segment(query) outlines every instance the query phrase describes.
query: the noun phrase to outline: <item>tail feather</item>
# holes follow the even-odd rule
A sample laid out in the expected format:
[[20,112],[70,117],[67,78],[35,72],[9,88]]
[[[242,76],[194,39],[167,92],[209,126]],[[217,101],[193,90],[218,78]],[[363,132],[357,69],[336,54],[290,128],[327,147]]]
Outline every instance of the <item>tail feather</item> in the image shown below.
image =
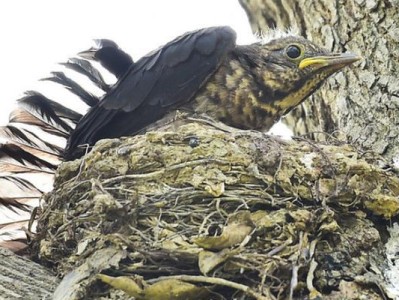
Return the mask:
[[64,138],[66,139],[69,135],[72,130],[71,126],[65,123],[65,127],[60,124],[54,124],[46,122],[37,117],[33,113],[21,108],[16,108],[10,115],[9,123],[18,123],[23,124],[30,125],[34,127],[39,128],[49,134],[52,135]]
[[36,126],[52,134],[61,136],[66,135],[68,136],[82,116],[83,115],[58,103],[46,97],[42,94],[34,91],[28,91],[24,97],[18,100],[18,108],[11,113],[9,123],[17,122]]
[[[31,211],[32,206],[25,203],[26,202],[38,199],[39,195],[34,195],[36,196],[28,197],[0,197],[0,204],[6,208],[14,212],[17,212],[17,208],[19,210],[27,211]],[[1,182],[1,177],[0,179],[0,184]]]
[[98,87],[104,91],[106,92],[109,91],[110,87],[105,81],[103,77],[99,71],[95,68],[93,66],[89,61],[79,58],[71,58],[65,63],[61,63],[61,65],[65,66],[65,67],[75,71],[85,76]]
[[46,141],[38,136],[38,135],[24,128],[19,128],[14,125],[9,125],[5,126],[0,126],[0,137],[5,138],[11,142],[22,147],[26,147],[39,150],[45,153],[51,153],[57,156],[61,155],[63,149],[58,146]]
[[[4,174],[6,175],[0,175],[0,186],[3,188],[0,192],[0,203],[7,208],[15,212],[15,208],[23,210],[29,210],[30,206],[24,202],[28,200],[38,199],[42,195],[43,191],[41,190],[28,180],[21,178],[14,174],[10,175]],[[6,195],[2,194],[6,193]]]
[[[0,247],[8,249],[17,253],[21,252],[27,248],[28,246],[26,242],[26,230],[31,227],[32,231],[36,226],[36,222],[30,223],[30,212],[28,211],[16,210],[11,217],[9,222],[5,221],[4,223],[0,225]],[[0,217],[2,212],[0,209]],[[8,215],[12,215],[9,212]]]
[[[0,244],[11,239],[4,239],[8,228],[19,227],[26,223],[30,215],[22,212],[31,210],[33,206],[37,206],[39,199],[44,192],[50,190],[56,168],[61,161],[66,141],[80,119],[82,114],[51,99],[36,91],[27,91],[24,96],[17,101],[17,108],[11,112],[8,125],[0,127]],[[65,68],[84,76],[96,86],[106,92],[112,87],[105,82],[101,73],[89,60],[100,62],[106,69],[118,77],[133,64],[131,58],[114,43],[110,41],[91,52],[95,53],[103,48],[100,47],[106,47],[106,58],[97,55],[90,58],[72,58],[62,64]],[[58,83],[74,94],[89,107],[94,106],[100,101],[99,97],[95,96],[62,72],[52,72],[50,77],[42,79]],[[14,218],[18,215],[22,217],[17,220]],[[16,221],[10,221],[11,216]]]
[[[50,151],[47,151],[33,147],[34,146],[28,146],[28,145],[16,142],[12,143],[19,147],[24,151],[30,153],[34,156],[39,157],[44,160],[48,161],[50,163],[55,165],[56,167],[60,163],[61,157],[61,155]],[[4,161],[4,158],[1,160]],[[1,189],[1,184],[0,187]]]
[[85,90],[76,82],[68,77],[62,72],[51,72],[52,76],[50,77],[44,78],[40,80],[45,81],[52,81],[61,84],[71,92],[76,95],[83,101],[88,105],[91,107],[97,104],[99,100],[96,96]]
[[53,173],[57,166],[27,151],[19,146],[15,144],[0,144],[0,172],[18,173],[35,172],[42,172]]

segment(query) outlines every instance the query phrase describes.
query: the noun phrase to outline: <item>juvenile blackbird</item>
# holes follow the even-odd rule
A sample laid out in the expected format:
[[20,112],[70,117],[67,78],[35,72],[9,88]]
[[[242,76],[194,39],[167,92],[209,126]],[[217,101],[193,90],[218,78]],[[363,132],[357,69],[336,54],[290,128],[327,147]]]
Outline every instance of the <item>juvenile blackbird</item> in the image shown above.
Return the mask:
[[128,70],[98,104],[91,108],[87,114],[80,120],[68,141],[64,156],[67,161],[81,156],[84,152],[78,145],[92,145],[100,139],[133,135],[173,110],[177,109],[206,114],[215,119],[237,128],[267,130],[285,114],[303,101],[320,86],[325,79],[342,68],[360,59],[360,57],[351,53],[335,54],[323,49],[303,38],[295,36],[282,37],[265,43],[260,42],[249,45],[235,45],[236,34],[230,27],[211,27],[187,33],[179,37],[145,56],[130,66]]

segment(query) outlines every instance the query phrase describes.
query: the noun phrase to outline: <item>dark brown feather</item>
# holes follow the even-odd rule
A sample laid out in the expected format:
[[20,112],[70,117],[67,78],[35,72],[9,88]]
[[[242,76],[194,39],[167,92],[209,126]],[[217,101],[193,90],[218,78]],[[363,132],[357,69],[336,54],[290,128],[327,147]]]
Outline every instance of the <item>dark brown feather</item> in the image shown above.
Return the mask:
[[[25,96],[17,101],[17,108],[11,112],[8,125],[0,127],[0,137],[4,143],[0,145],[0,205],[16,210],[20,209],[29,210],[30,206],[25,204],[39,198],[42,194],[42,190],[37,185],[37,178],[41,178],[51,184],[56,167],[61,161],[60,155],[63,151],[63,145],[76,124],[83,117],[80,113],[35,91],[27,91]],[[105,90],[109,89],[101,74],[89,61],[78,58],[73,58],[63,65],[67,68],[84,76],[96,85]],[[54,72],[52,77],[47,79],[62,85],[77,96],[89,106],[98,103],[99,99],[87,91],[77,83],[61,72]],[[110,68],[120,68],[120,66],[114,66],[111,62]],[[116,57],[115,62],[120,58]]]
[[234,31],[228,27],[212,27],[191,32],[183,35],[145,56],[135,63],[110,91],[97,106],[93,107],[81,120],[68,141],[64,157],[69,160],[83,154],[77,147],[83,144],[93,145],[98,139],[135,134],[144,127],[159,119],[171,110],[189,101],[220,66],[228,53],[234,49],[236,36]]

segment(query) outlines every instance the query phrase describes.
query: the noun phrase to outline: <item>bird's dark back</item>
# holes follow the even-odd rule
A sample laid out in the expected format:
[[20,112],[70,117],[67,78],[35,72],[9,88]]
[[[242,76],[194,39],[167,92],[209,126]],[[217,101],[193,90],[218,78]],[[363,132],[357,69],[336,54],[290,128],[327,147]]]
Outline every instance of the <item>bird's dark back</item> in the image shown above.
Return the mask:
[[135,134],[146,126],[159,119],[172,110],[181,106],[191,100],[193,96],[197,93],[223,62],[227,54],[234,49],[236,34],[228,27],[217,27],[198,30],[181,36],[137,61],[97,106],[92,108],[81,120],[69,139],[65,154],[66,160],[78,157],[83,153],[78,146],[87,144],[91,146],[100,139]]
[[325,79],[345,66],[359,59],[358,56],[331,53],[301,37],[289,36],[276,39],[266,43],[256,43],[245,46],[235,46],[236,35],[230,27],[213,27],[199,30],[185,34],[145,56],[132,66],[105,97],[84,116],[70,136],[64,158],[68,160],[81,156],[84,152],[79,149],[79,145],[91,146],[100,139],[135,134],[151,123],[161,118],[169,112],[177,108],[208,115],[227,124],[238,128],[267,130],[285,114],[303,101],[320,86]]

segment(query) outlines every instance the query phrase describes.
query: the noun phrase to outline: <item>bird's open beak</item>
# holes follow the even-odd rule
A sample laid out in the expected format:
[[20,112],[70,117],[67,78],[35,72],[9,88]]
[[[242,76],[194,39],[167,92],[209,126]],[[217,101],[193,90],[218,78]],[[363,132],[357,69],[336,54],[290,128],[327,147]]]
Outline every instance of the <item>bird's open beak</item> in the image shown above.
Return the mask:
[[96,52],[99,49],[97,49],[93,47],[89,49],[84,51],[79,52],[78,55],[79,56],[83,58],[89,59],[92,60],[95,58],[94,56]]
[[319,69],[325,67],[332,67],[332,69],[340,69],[361,59],[362,57],[352,53],[344,53],[340,54],[335,54],[323,56],[319,56],[306,58],[302,60],[299,64],[299,69],[303,69],[307,67],[311,66],[316,69]]

